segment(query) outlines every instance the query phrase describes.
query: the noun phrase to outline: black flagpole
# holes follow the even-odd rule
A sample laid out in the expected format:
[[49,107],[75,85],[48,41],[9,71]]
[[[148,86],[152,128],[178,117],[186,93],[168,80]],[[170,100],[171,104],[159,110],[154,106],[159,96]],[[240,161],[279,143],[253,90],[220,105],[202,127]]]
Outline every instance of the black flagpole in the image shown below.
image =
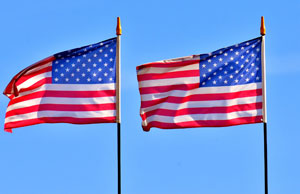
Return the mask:
[[116,33],[117,37],[116,54],[116,112],[117,132],[117,146],[118,174],[118,194],[121,194],[121,93],[121,82],[120,77],[121,79],[121,73],[120,69],[121,69],[120,57],[120,53],[121,37],[122,31],[121,26],[120,19],[118,16],[117,20],[117,24]]
[[264,17],[262,15],[261,20],[261,24],[260,33],[262,37],[261,59],[262,65],[262,74],[263,78],[262,80],[263,98],[263,117],[264,135],[264,168],[265,194],[268,194],[268,168],[267,141],[267,130],[266,103],[266,80],[265,61],[265,37],[264,37],[266,33],[264,21]]

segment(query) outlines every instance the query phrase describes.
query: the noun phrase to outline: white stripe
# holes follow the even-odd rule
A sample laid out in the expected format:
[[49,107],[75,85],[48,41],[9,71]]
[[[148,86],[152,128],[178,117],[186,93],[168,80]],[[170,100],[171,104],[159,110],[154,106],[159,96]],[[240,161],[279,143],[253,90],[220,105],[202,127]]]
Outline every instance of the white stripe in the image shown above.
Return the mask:
[[152,106],[146,108],[142,108],[141,111],[142,114],[156,109],[160,109],[177,110],[188,108],[192,108],[211,107],[224,107],[236,105],[247,104],[259,102],[262,102],[262,96],[256,96],[254,97],[249,97],[239,98],[227,100],[223,100],[205,101],[192,101],[176,104],[178,103],[170,103],[168,102],[162,103]]
[[47,63],[43,65],[39,66],[27,71],[24,75],[28,75],[29,74],[40,70],[50,66],[52,65],[52,62],[48,62],[50,63]]
[[51,73],[52,75],[51,71],[48,72],[40,74],[37,75],[28,79],[19,85],[17,87],[18,91],[19,90],[23,88],[27,88],[33,85],[39,81],[45,78],[50,77],[51,77]]
[[262,86],[261,82],[259,83],[253,83],[242,85],[231,86],[213,87],[203,87],[190,90],[186,91],[180,90],[174,90],[166,92],[160,93],[147,94],[141,95],[142,102],[143,101],[147,101],[159,99],[171,96],[178,97],[183,97],[198,94],[213,94],[226,93],[230,93],[242,91],[259,89],[263,87]]
[[227,120],[240,118],[247,117],[261,116],[262,115],[262,111],[263,110],[259,109],[257,110],[239,111],[237,112],[227,113],[223,113],[203,114],[192,114],[179,116],[173,117],[167,116],[155,115],[148,117],[144,122],[143,120],[143,125],[146,126],[146,124],[151,122],[153,121],[157,121],[167,123],[178,123],[192,121],[199,121],[204,120],[202,121],[209,120]]
[[53,97],[49,97],[37,98],[29,100],[18,102],[20,103],[13,104],[7,107],[7,112],[13,110],[26,107],[31,106],[42,104],[53,104],[55,107],[55,104],[65,104],[74,105],[79,104],[77,105],[92,104],[98,104],[115,103],[115,97],[113,96],[111,97],[105,97],[85,98],[73,98]]
[[153,80],[141,81],[139,82],[139,86],[140,88],[158,86],[165,86],[181,84],[188,84],[199,83],[199,76],[194,76],[196,77],[177,78],[166,79],[158,80]]
[[32,119],[47,117],[65,117],[84,118],[95,118],[110,117],[115,116],[115,110],[106,110],[102,111],[83,111],[79,112],[71,111],[41,111],[29,113],[8,117],[5,119],[5,123],[6,123],[25,120]]
[[194,64],[189,65],[173,67],[167,67],[167,65],[166,63],[166,67],[149,67],[138,70],[137,73],[139,75],[154,73],[163,74],[163,73],[172,72],[180,71],[193,70],[199,70],[199,62]]
[[28,91],[20,93],[19,97],[35,92],[48,90],[49,91],[94,91],[111,90],[115,90],[115,83],[110,83],[112,84],[45,84],[38,88]]

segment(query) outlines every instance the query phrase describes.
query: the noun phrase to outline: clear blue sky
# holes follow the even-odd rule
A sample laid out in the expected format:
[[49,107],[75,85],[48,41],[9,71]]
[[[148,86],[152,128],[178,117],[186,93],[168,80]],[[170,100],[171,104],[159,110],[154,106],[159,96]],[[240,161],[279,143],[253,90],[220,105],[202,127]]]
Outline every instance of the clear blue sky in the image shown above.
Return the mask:
[[[1,54],[0,88],[2,92],[10,79],[22,69],[39,60],[58,52],[115,37],[116,17],[120,15],[123,29],[122,43],[122,194],[264,194],[263,147],[263,125],[259,124],[220,128],[198,128],[182,130],[167,130],[153,129],[147,133],[142,131],[139,110],[140,102],[135,67],[143,63],[195,54],[205,53],[259,36],[260,16],[265,15],[267,33],[266,38],[267,89],[269,157],[269,194],[300,194],[299,146],[300,128],[298,124],[300,104],[299,80],[300,68],[300,18],[299,14],[300,2],[296,0],[283,2],[254,0],[250,1],[191,1],[163,1],[159,0],[145,1],[130,0],[124,1],[103,1],[99,0],[71,1],[63,0],[23,1],[2,1],[0,14],[1,32],[0,30]],[[43,124],[15,129],[13,135],[0,130],[0,194],[117,194],[116,124],[83,125],[57,124]],[[8,98],[2,95],[0,99],[1,130],[3,125]]]

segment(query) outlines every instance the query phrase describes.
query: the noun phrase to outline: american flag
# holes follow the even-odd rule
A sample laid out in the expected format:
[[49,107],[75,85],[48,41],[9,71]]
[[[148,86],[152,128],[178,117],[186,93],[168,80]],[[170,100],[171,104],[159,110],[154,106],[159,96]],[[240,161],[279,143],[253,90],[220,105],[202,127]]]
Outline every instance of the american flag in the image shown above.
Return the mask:
[[41,123],[68,123],[79,124],[116,122],[116,37],[108,40],[82,47],[58,53],[32,65],[23,70],[14,77],[5,89],[4,94],[10,98],[6,113],[5,122],[5,130],[11,132],[11,129]]
[[141,104],[140,113],[142,120],[142,126],[145,131],[149,131],[151,127],[155,127],[164,129],[202,127],[219,127],[251,123],[255,123],[262,122],[262,79],[261,46],[262,38],[260,37],[238,44],[220,49],[211,53],[191,56],[174,59],[155,62],[141,65],[137,67],[137,74],[141,99]]

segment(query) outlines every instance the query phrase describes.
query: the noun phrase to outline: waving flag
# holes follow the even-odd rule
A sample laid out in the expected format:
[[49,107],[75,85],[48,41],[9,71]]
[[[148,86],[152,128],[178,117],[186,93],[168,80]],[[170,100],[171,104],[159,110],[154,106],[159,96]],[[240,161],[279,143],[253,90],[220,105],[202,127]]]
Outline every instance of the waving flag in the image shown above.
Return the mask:
[[137,67],[137,73],[141,98],[141,106],[140,113],[142,120],[143,129],[147,131],[154,127],[165,129],[199,127],[219,127],[251,123],[255,123],[262,122],[262,76],[261,53],[261,37],[235,45],[220,49],[211,53],[155,62],[142,65]]
[[79,124],[116,122],[116,99],[115,95],[116,85],[116,37],[102,42],[58,53],[30,66],[23,70],[14,77],[5,89],[4,94],[10,98],[6,113],[5,122],[5,130],[11,132],[11,129],[40,123],[68,123]]

